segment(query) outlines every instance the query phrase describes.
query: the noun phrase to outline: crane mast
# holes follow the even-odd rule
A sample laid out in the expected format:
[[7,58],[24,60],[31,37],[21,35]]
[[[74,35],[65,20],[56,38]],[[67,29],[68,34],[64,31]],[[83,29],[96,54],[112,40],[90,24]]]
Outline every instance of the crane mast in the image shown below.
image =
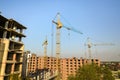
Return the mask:
[[43,44],[42,46],[44,47],[44,69],[48,68],[47,67],[47,47],[48,43],[47,39],[46,39]]
[[53,21],[52,22],[56,24],[57,28],[56,26],[56,66],[58,75],[56,80],[60,80],[60,51],[61,47],[60,38],[60,30],[62,27],[62,23],[60,21],[60,17],[58,12],[57,17],[57,22]]
[[[56,34],[56,65],[58,73],[58,78],[60,75],[60,29],[57,29]],[[59,80],[59,78],[56,79]]]
[[91,49],[92,43],[91,43],[89,38],[87,38],[88,42],[87,43],[89,55],[89,59],[91,60]]
[[61,43],[60,38],[61,34],[60,36],[60,30],[62,27],[62,23],[60,21],[60,17],[58,12],[57,18],[58,18],[57,22],[56,35],[56,56],[57,60],[56,64],[57,62],[56,66],[57,64],[57,69],[58,73],[57,80],[60,80],[60,55],[61,45],[60,41]]

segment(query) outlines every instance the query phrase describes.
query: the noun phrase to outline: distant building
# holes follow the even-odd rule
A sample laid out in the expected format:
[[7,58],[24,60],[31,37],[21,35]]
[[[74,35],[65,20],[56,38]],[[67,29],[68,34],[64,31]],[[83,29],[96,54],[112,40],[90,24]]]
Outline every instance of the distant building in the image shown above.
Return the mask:
[[115,79],[116,80],[120,80],[120,61],[101,61],[101,66],[107,66],[112,72],[112,74]]
[[101,61],[101,66],[103,66],[107,65],[108,66],[110,70],[115,71],[116,71],[120,70],[120,61]]
[[22,76],[23,80],[28,76],[28,67],[29,57],[31,56],[30,51],[25,51],[23,55],[23,59],[22,70]]
[[29,57],[28,68],[28,73],[31,72],[36,72],[37,66],[37,58],[36,54],[32,54],[30,58]]
[[25,27],[16,21],[12,19],[8,19],[4,17],[1,14],[0,16],[0,80],[10,80],[8,79],[10,74],[19,74],[17,75],[21,76],[22,68],[22,60],[24,59],[22,59],[24,47],[24,45],[22,41],[22,37],[27,37],[23,34],[23,30],[27,28]]
[[[60,69],[61,79],[63,80],[67,80],[68,76],[72,74],[75,75],[76,72],[79,67],[89,63],[89,60],[87,59],[72,57],[74,58],[61,58],[60,61]],[[38,57],[34,54],[33,54],[30,59],[29,62],[30,60],[28,67],[28,71],[31,72],[35,72],[37,68],[38,69],[44,69],[44,65],[45,61],[44,63],[44,57],[40,56],[41,57]],[[46,60],[47,66],[47,68],[51,71],[53,71],[53,73],[57,70],[57,66],[56,61],[57,61],[55,57],[47,57],[47,62]],[[100,60],[96,59],[91,59],[91,62],[97,64],[99,67],[100,65]]]

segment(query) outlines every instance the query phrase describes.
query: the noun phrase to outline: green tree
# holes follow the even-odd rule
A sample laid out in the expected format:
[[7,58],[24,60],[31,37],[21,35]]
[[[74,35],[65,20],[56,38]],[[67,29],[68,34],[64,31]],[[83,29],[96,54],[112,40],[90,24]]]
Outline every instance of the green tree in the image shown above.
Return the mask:
[[24,78],[21,78],[21,80],[30,80],[30,78],[28,76]]
[[100,73],[99,75],[100,71],[99,67],[98,67],[95,65],[84,65],[83,67],[79,68],[79,69],[76,74],[76,79],[79,80],[89,80],[87,79],[92,80],[100,80]]
[[77,71],[75,76],[71,76],[71,74],[68,78],[68,80],[114,80],[114,79],[110,70],[106,67],[100,67],[94,64],[89,65],[91,64],[87,65],[84,65],[77,70],[79,71]]
[[68,80],[74,80],[75,78],[75,76],[71,75],[69,77],[68,75]]
[[101,70],[102,74],[100,74],[104,76],[102,76],[102,80],[115,80],[113,76],[112,77],[112,73],[108,67],[102,67]]
[[118,76],[120,79],[120,72],[118,72]]
[[9,76],[9,80],[22,80],[20,76],[18,75],[20,74],[12,74]]
[[23,79],[23,78],[18,75],[20,74],[13,74],[9,75],[9,80],[30,80],[30,78],[28,76]]

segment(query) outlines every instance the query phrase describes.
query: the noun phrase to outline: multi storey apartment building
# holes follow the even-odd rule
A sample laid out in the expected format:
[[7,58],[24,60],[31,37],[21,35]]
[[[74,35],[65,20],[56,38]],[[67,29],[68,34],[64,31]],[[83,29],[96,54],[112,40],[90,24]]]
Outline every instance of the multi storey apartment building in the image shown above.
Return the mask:
[[[91,60],[86,59],[73,57],[74,58],[61,58],[60,61],[60,71],[61,79],[63,80],[67,80],[68,76],[72,74],[72,75],[76,75],[75,74],[78,68],[83,66],[84,65],[89,63],[90,61]],[[44,63],[44,57],[40,56],[41,57],[37,57],[35,54],[29,59],[31,59],[29,63],[32,64],[30,65],[29,66],[28,71],[31,72],[35,72],[35,69],[44,69],[44,65],[45,61]],[[47,68],[51,71],[55,72],[57,70],[57,66],[56,61],[57,61],[55,57],[47,57],[47,62],[46,60],[47,66]],[[98,64],[96,65],[100,66],[100,60],[96,59],[91,59],[92,64],[93,63]],[[35,58],[36,60],[37,58],[37,62],[33,62],[36,61]],[[34,63],[34,66],[31,66],[33,65]],[[34,61],[33,59],[34,58]],[[35,66],[36,65],[38,66]]]
[[21,76],[22,68],[22,60],[24,45],[22,41],[22,37],[25,37],[24,33],[23,35],[23,30],[27,28],[16,21],[12,19],[8,19],[4,17],[1,14],[0,16],[0,80],[10,80],[8,79],[11,74],[19,74],[17,75]]
[[[89,64],[89,60],[88,59],[78,58],[75,57],[71,58],[65,58],[61,59],[61,76],[62,80],[67,80],[67,79],[69,75],[75,75],[77,70],[80,68],[78,67],[82,67],[84,65]],[[100,61],[97,59],[91,59],[91,62],[97,64],[99,67],[100,65]]]
[[36,72],[37,66],[37,58],[36,54],[31,54],[31,57],[29,58],[28,67],[28,72]]

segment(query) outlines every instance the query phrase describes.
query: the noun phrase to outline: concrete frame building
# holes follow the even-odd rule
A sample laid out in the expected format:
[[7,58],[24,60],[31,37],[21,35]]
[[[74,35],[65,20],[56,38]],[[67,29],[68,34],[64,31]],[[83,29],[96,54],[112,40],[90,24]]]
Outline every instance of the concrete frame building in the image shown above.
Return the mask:
[[24,59],[22,59],[24,47],[24,45],[22,41],[22,37],[27,37],[23,34],[23,30],[27,28],[16,21],[12,19],[8,19],[4,17],[1,14],[0,16],[0,80],[9,80],[9,76],[12,74],[19,74],[17,75],[21,76],[22,68],[22,60]]
[[[72,57],[74,58],[61,58],[60,61],[60,71],[61,79],[63,80],[67,80],[68,76],[71,75],[75,75],[75,74],[79,67],[82,67],[84,65],[89,64],[89,60],[87,59]],[[30,60],[29,64],[30,63],[31,65],[27,65],[29,66],[28,71],[31,72],[35,72],[35,69],[44,69],[44,57],[43,56],[37,57],[35,54],[29,59],[33,59],[33,58],[38,60],[32,60],[33,61],[33,62],[31,62],[32,61]],[[47,67],[51,72],[52,70],[54,74],[55,71],[56,73],[57,67],[56,61],[57,61],[55,57],[47,57],[47,62],[46,60],[47,66]],[[97,64],[99,67],[100,65],[100,60],[96,59],[91,59],[91,62]],[[37,68],[35,65],[33,70],[32,68],[33,68],[32,64],[37,65]],[[38,61],[36,62],[34,62],[34,61]],[[35,57],[37,58],[34,58]],[[37,64],[34,64],[35,63]]]

